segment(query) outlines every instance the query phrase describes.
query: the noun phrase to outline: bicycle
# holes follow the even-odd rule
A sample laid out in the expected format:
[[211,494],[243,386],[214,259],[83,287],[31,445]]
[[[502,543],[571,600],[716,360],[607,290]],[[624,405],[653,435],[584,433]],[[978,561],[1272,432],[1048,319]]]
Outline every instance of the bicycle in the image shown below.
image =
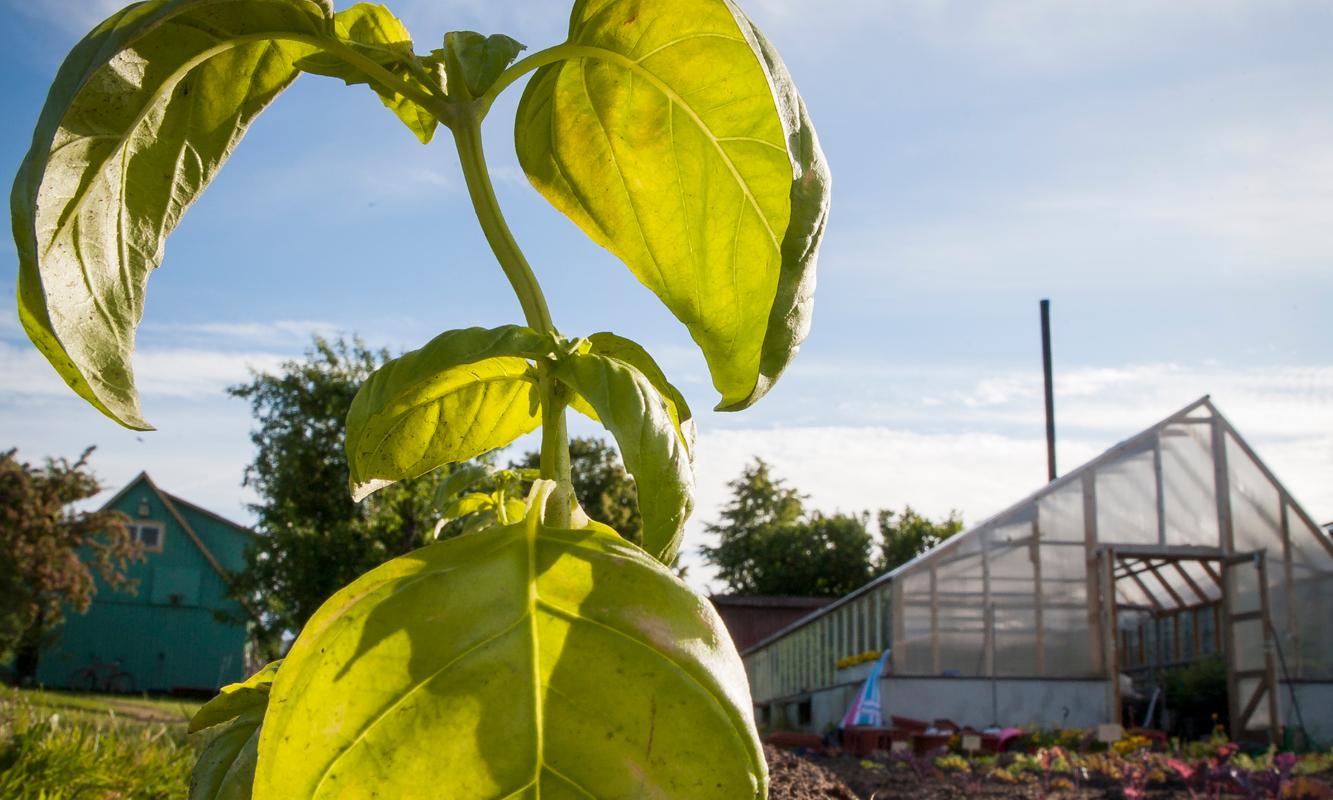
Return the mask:
[[110,662],[104,662],[93,656],[89,665],[73,672],[69,679],[68,684],[71,690],[104,693],[125,694],[133,692],[135,683],[132,675],[122,669],[120,658]]

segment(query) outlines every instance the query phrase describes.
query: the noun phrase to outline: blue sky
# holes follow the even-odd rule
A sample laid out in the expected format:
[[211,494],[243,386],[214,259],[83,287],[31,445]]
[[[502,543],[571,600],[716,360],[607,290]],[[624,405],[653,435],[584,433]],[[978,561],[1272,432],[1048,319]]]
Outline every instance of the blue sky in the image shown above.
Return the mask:
[[[972,522],[1027,494],[1045,479],[1037,300],[1053,299],[1061,465],[1069,468],[1208,392],[1315,517],[1333,520],[1333,87],[1333,5],[1317,2],[1203,0],[1066,3],[1061,0],[839,0],[812,14],[796,0],[753,0],[744,6],[784,53],[819,130],[835,176],[833,215],[822,255],[813,335],[777,389],[748,413],[719,415],[703,364],[685,332],[641,285],[529,189],[513,154],[511,125],[518,87],[502,97],[485,128],[501,201],[546,290],[558,325],[573,335],[611,328],[653,350],[700,414],[699,502],[686,548],[694,548],[746,459],[762,454],[822,508],[847,510],[914,505],[936,515],[957,507]],[[248,408],[222,389],[300,352],[313,333],[357,332],[373,344],[410,350],[444,329],[519,321],[518,309],[473,220],[447,131],[424,148],[363,88],[307,75],[265,114],[169,243],[163,268],[151,280],[136,365],[153,434],[123,432],[68,392],[21,334],[12,304],[0,308],[0,442],[32,460],[100,445],[93,465],[112,488],[146,468],[166,489],[244,521],[251,519],[240,475],[250,456]],[[2,0],[9,23],[0,30],[0,164],[17,169],[54,70],[77,37],[118,5],[104,0]],[[509,33],[536,50],[562,39],[568,7],[554,1],[409,0],[392,4],[426,52],[452,28]],[[12,242],[0,242],[0,289],[12,298],[16,269]]]

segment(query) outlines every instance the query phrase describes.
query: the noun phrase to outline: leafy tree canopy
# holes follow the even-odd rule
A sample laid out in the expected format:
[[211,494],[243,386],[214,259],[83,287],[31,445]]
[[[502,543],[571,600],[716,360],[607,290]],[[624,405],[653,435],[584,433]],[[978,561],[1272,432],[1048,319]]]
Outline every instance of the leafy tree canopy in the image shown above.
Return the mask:
[[744,595],[840,596],[865,584],[876,575],[900,565],[961,530],[962,518],[956,511],[944,520],[935,523],[907,507],[901,512],[879,511],[880,542],[878,555],[874,554],[874,540],[867,528],[869,514],[826,514],[805,508],[806,497],[772,474],[770,465],[757,457],[730,486],[733,499],[721,510],[719,522],[705,526],[718,540],[718,546],[701,548],[706,561],[717,569],[717,575],[730,593]]
[[48,459],[43,468],[19,461],[15,449],[0,453],[0,663],[17,654],[16,670],[21,681],[35,674],[40,646],[63,620],[66,607],[85,613],[96,591],[95,574],[113,589],[133,589],[126,572],[131,562],[142,558],[142,546],[131,539],[124,515],[116,511],[77,511],[72,505],[95,496],[103,488],[88,467],[91,446],[73,463],[66,459]]
[[882,510],[878,512],[878,525],[880,533],[880,557],[878,568],[881,572],[890,571],[933,548],[961,531],[963,527],[961,513],[955,509],[943,520],[935,522],[916,512],[911,506],[907,504],[901,512]]

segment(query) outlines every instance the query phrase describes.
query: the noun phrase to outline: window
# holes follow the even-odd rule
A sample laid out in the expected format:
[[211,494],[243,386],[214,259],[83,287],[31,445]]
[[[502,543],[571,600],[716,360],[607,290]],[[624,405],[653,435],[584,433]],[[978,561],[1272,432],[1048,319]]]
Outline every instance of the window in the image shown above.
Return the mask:
[[143,545],[144,549],[150,551],[162,551],[163,527],[160,523],[141,523],[127,525],[132,540],[139,542]]

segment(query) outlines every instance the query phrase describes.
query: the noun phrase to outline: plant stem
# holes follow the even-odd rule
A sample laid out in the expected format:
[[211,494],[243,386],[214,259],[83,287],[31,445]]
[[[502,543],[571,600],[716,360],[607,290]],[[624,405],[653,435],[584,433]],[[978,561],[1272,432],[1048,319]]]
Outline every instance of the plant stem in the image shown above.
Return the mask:
[[[482,111],[460,114],[452,128],[463,172],[476,214],[487,240],[519,300],[528,326],[541,333],[557,334],[539,284],[503,217],[485,161],[480,126]],[[546,511],[548,523],[555,527],[569,527],[572,487],[564,400],[559,395],[557,382],[551,373],[549,364],[539,361],[538,367],[543,426],[540,466],[541,477],[558,483],[547,502]]]
[[518,61],[505,70],[489,89],[477,100],[483,117],[501,92],[525,74],[548,64],[578,56],[578,46],[564,43],[537,52]]
[[543,293],[537,281],[503,217],[486,165],[478,118],[462,114],[453,131],[463,172],[474,208],[486,238],[519,300],[528,326],[541,333],[556,333]]

